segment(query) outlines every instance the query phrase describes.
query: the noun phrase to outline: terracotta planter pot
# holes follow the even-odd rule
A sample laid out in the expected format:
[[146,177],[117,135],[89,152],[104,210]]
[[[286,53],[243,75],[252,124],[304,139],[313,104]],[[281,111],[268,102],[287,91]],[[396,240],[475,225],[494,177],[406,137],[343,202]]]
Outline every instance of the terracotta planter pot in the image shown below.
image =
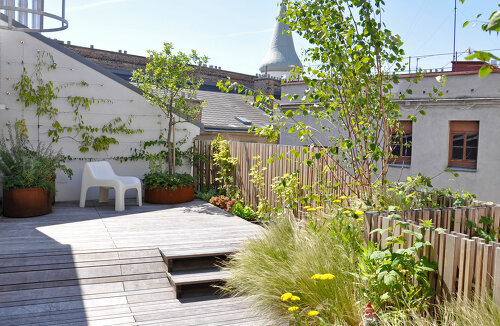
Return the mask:
[[3,190],[3,215],[7,217],[30,217],[48,214],[52,211],[52,208],[49,190],[41,188],[31,188],[29,189],[17,189]]
[[182,187],[178,187],[174,190],[171,188],[163,189],[159,189],[145,190],[145,202],[149,203],[158,204],[174,204],[188,202],[194,200],[194,186],[186,186]]

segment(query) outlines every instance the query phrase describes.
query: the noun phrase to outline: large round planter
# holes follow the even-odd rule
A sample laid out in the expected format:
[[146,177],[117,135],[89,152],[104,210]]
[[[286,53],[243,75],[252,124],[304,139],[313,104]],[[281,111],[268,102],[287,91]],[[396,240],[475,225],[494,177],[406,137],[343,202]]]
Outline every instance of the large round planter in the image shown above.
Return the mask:
[[145,202],[149,203],[158,204],[174,204],[188,202],[194,199],[194,186],[185,186],[183,187],[177,187],[174,191],[172,188],[160,189],[145,189]]
[[48,214],[52,211],[52,207],[50,197],[50,192],[48,189],[38,188],[31,188],[29,189],[15,189],[3,190],[3,215],[7,217],[30,217]]

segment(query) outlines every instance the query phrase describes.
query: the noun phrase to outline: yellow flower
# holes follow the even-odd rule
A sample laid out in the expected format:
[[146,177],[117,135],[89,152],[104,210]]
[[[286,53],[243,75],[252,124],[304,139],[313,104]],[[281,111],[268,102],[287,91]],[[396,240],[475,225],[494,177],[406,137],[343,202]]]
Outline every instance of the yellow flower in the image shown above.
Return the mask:
[[364,218],[358,218],[355,220],[360,221],[364,221]]
[[286,292],[288,293],[284,293],[281,297],[281,300],[284,301],[286,301],[292,298],[293,294],[289,292]]
[[296,306],[292,306],[287,309],[292,312],[297,310],[300,309]]
[[314,279],[312,280],[316,279],[320,279],[321,275],[322,274],[315,274],[311,276],[311,279]]
[[348,210],[345,210],[344,209],[343,214],[349,214],[352,213]]
[[302,208],[307,209],[311,208],[311,206],[305,206]]
[[309,316],[315,316],[319,314],[319,312],[314,310],[310,311],[308,313]]
[[321,275],[320,279],[323,280],[330,280],[334,278],[335,277],[334,275],[330,273],[326,273],[326,274]]
[[332,201],[335,203],[341,203],[341,200],[337,199]]
[[340,199],[343,200],[347,199],[349,197],[345,196],[341,196]]
[[362,211],[355,211],[355,214],[359,216],[364,215],[364,212]]
[[324,209],[324,207],[323,206],[319,206],[315,208],[318,210]]
[[307,211],[316,211],[316,209],[314,208],[308,208]]
[[293,296],[289,299],[292,301],[300,301],[300,297],[296,296]]

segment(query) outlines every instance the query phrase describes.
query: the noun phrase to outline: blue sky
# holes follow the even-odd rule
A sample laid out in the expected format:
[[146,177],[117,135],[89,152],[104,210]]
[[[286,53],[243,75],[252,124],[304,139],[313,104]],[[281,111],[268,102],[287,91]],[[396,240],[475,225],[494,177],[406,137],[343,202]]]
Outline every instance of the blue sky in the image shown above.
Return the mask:
[[[160,49],[164,42],[172,42],[175,48],[184,51],[194,49],[210,58],[209,64],[222,66],[222,69],[252,74],[258,73],[258,67],[267,50],[278,10],[278,0],[183,0],[66,0],[66,17],[69,22],[69,27],[66,31],[44,34],[48,37],[71,42],[76,45],[87,46],[93,44],[96,48],[115,51],[126,50],[131,54],[146,55],[148,49]],[[402,37],[406,54],[413,56],[452,52],[453,42],[453,14],[454,0],[387,0],[383,16],[388,28]],[[500,36],[482,32],[479,24],[474,27],[472,23],[464,29],[462,25],[465,20],[474,20],[478,13],[483,13],[484,19],[497,8],[498,0],[467,0],[465,4],[457,3],[457,51],[466,51],[470,46],[473,50],[500,48]],[[418,59],[420,68],[439,68],[449,66],[451,55]],[[294,35],[295,44],[298,54],[303,49],[308,47],[308,43]],[[58,11],[49,4],[59,1],[49,0],[46,4],[48,10]],[[415,69],[416,59],[412,58],[412,68]]]

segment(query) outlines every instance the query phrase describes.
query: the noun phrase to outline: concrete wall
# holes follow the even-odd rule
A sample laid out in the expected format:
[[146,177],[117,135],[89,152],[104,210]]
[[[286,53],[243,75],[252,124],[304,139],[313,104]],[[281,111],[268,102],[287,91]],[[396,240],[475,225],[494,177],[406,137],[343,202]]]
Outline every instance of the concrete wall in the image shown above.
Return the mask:
[[[43,74],[44,81],[53,81],[55,85],[84,81],[88,83],[88,87],[71,86],[61,91],[54,103],[59,110],[58,120],[64,125],[72,125],[73,109],[64,96],[83,96],[112,101],[110,103],[92,104],[90,111],[83,113],[84,119],[89,125],[100,127],[117,116],[125,119],[132,115],[133,122],[130,128],[145,130],[142,134],[129,135],[121,134],[115,135],[120,144],[110,146],[109,151],[81,153],[78,149],[78,143],[71,139],[63,138],[53,146],[57,149],[61,148],[64,154],[75,158],[67,164],[75,172],[72,180],[58,172],[56,180],[56,201],[78,200],[80,195],[81,175],[84,163],[90,160],[109,160],[118,175],[130,175],[142,178],[148,169],[146,162],[140,161],[121,163],[111,159],[118,156],[129,156],[134,148],[138,148],[141,142],[158,138],[162,129],[168,126],[159,109],[151,105],[138,93],[118,81],[67,55],[48,44],[26,33],[4,30],[0,30],[0,103],[6,106],[7,110],[0,110],[0,131],[4,131],[8,122],[12,123],[19,119],[26,119],[30,140],[35,143],[40,134],[40,141],[48,141],[49,120],[45,117],[41,117],[39,130],[34,106],[26,108],[15,100],[18,96],[13,86],[20,78],[22,71],[22,61],[29,71],[34,68],[38,49],[52,54],[57,64],[57,69]],[[180,149],[186,149],[192,145],[192,139],[200,133],[200,127],[190,123],[180,123],[177,128],[177,139],[186,138],[186,142]],[[97,188],[88,191],[87,198],[94,199],[98,197]],[[191,166],[183,166],[180,172],[191,172]]]
[[[394,89],[395,94],[403,92],[410,86],[414,94],[407,96],[406,100],[400,102],[403,120],[410,114],[417,116],[418,120],[413,124],[412,151],[411,167],[394,166],[390,168],[389,177],[393,181],[405,180],[407,176],[414,176],[420,172],[433,178],[432,182],[435,187],[449,187],[455,190],[466,190],[477,195],[479,199],[487,201],[500,202],[500,190],[497,185],[500,184],[500,174],[497,170],[500,166],[500,150],[498,146],[500,138],[500,74],[494,73],[485,78],[479,78],[476,73],[448,73],[446,86],[442,87],[436,79],[437,74],[426,77],[417,84],[408,84],[405,80]],[[479,144],[477,166],[477,170],[453,169],[461,175],[457,179],[450,173],[443,172],[448,166],[449,134],[449,122],[453,120],[464,120],[479,121]],[[281,92],[291,94],[303,94],[306,85],[302,83],[293,83],[288,85],[283,85]],[[295,136],[285,133],[281,134],[281,144],[296,145],[301,144]],[[436,102],[430,99],[428,95],[434,87],[438,87],[445,94]],[[311,118],[300,119],[310,125],[315,125],[315,120]],[[423,109],[427,113],[424,117],[417,112]]]

